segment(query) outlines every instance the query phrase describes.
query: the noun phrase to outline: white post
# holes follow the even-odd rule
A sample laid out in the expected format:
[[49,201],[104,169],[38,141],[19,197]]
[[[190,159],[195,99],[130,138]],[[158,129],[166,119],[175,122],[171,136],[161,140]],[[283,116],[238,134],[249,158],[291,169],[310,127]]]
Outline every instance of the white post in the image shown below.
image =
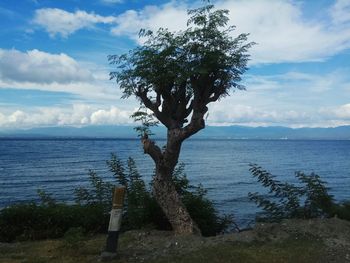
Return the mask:
[[112,209],[110,215],[110,219],[109,223],[108,234],[106,244],[106,251],[103,252],[101,256],[102,260],[111,260],[115,258],[117,254],[117,248],[118,242],[119,232],[121,225],[123,205],[124,201],[125,191],[125,187],[115,187],[113,196]]

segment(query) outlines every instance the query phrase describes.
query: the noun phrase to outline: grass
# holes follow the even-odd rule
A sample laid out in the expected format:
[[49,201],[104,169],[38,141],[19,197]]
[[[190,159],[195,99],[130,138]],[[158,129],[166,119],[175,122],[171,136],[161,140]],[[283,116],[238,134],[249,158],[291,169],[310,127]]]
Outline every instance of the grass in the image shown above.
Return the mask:
[[63,239],[57,240],[50,240],[29,242],[31,241],[10,244],[0,245],[0,262],[3,263],[23,263],[34,263],[59,262],[66,263],[89,262],[95,262],[105,241],[105,236],[97,236],[87,240],[80,248],[71,248],[67,247],[65,242]]
[[[282,242],[267,242],[239,243],[227,242],[219,245],[215,244],[209,247],[199,247],[199,249],[185,254],[169,253],[164,257],[153,260],[142,262],[152,262],[156,263],[175,262],[184,263],[209,262],[213,263],[220,262],[241,262],[248,263],[253,262],[268,263],[309,262],[322,262],[323,258],[324,245],[315,239],[297,238],[290,238]],[[50,240],[9,244],[0,244],[0,263],[47,263],[45,262],[62,263],[96,262],[104,246],[106,237],[102,235],[88,238],[77,247],[73,248],[67,247],[64,239],[56,240]],[[139,260],[142,256],[142,251],[139,255],[139,259],[134,258],[133,252],[127,248],[134,242],[130,237],[122,235],[120,242],[120,258],[112,262],[140,262]],[[144,255],[148,256],[152,251],[144,250]]]
[[281,243],[266,244],[260,243],[250,244],[238,243],[214,246],[209,248],[204,248],[190,253],[183,256],[179,256],[160,259],[152,262],[159,263],[171,262],[182,263],[207,262],[213,263],[232,262],[257,263],[255,262],[264,263],[293,263],[297,262],[299,263],[322,262],[323,254],[322,256],[323,245],[309,240],[288,240]]

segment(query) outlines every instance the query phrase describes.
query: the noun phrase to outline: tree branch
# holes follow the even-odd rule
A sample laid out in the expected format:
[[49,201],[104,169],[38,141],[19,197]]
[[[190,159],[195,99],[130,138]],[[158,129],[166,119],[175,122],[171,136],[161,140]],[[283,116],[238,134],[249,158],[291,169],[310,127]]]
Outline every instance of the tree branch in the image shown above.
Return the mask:
[[195,110],[192,115],[190,123],[182,129],[181,135],[181,139],[182,141],[193,135],[202,129],[206,128],[205,127],[205,125],[204,116],[208,109],[205,105],[204,110],[200,111]]
[[145,153],[149,154],[154,161],[155,163],[159,163],[160,160],[163,156],[161,150],[155,143],[155,142],[146,137],[145,137],[141,139],[143,140],[142,141],[144,152]]
[[153,102],[148,98],[147,93],[148,93],[146,89],[142,90],[140,86],[138,89],[138,90],[135,95],[140,98],[143,104],[154,113],[156,117],[161,123],[167,127],[169,127],[171,122],[169,117],[159,111],[158,104],[159,102],[160,104],[160,99],[157,93],[157,101],[155,102]]

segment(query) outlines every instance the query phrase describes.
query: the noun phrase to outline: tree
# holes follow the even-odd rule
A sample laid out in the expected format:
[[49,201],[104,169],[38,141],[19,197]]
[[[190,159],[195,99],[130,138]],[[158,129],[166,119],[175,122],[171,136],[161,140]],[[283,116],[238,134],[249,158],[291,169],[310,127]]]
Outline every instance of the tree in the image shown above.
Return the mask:
[[[249,58],[247,52],[253,43],[247,43],[247,34],[241,34],[234,38],[230,35],[235,28],[228,25],[228,10],[216,10],[213,5],[209,5],[188,11],[189,17],[186,30],[174,32],[161,28],[156,32],[141,30],[139,36],[145,38],[144,44],[122,55],[109,55],[109,62],[117,67],[116,71],[110,73],[111,79],[115,79],[123,93],[123,98],[136,97],[140,103],[140,110],[133,115],[134,119],[141,121],[143,125],[137,128],[141,136],[144,152],[149,155],[155,163],[156,169],[153,185],[153,190],[156,198],[172,226],[176,234],[200,233],[198,229],[181,201],[172,180],[172,173],[178,161],[182,142],[205,127],[205,116],[208,111],[208,104],[219,100],[228,95],[231,89],[245,89],[240,83],[242,74],[247,70],[246,66]],[[167,143],[162,149],[150,138],[150,126],[157,124],[156,119],[167,128]]]

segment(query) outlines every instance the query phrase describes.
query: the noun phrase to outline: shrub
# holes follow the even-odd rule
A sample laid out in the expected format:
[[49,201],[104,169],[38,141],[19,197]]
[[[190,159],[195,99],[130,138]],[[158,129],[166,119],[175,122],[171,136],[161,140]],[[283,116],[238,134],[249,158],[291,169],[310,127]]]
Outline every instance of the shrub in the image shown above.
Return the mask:
[[102,208],[104,213],[107,214],[109,213],[112,205],[112,198],[113,188],[114,188],[113,184],[108,182],[104,182],[102,178],[98,176],[96,172],[90,169],[88,175],[89,176],[90,188],[79,187],[74,190],[75,200],[76,203],[83,206],[85,205],[92,206],[97,206]]
[[232,217],[226,215],[220,216],[216,210],[212,201],[206,198],[207,191],[201,186],[203,185],[194,186],[190,184],[186,176],[184,169],[185,168],[184,164],[180,164],[174,171],[173,178],[177,191],[180,195],[184,204],[188,210],[192,218],[197,224],[201,231],[203,236],[212,236],[224,232],[231,226],[233,219]]
[[[157,203],[151,191],[146,185],[138,171],[135,163],[133,159],[129,158],[125,164],[113,153],[111,158],[107,163],[111,172],[118,183],[126,187],[127,195],[124,210],[122,225],[122,229],[135,229],[151,225],[156,228],[162,230],[171,230],[170,224],[163,212]],[[206,198],[206,190],[200,185],[195,187],[189,183],[184,170],[184,164],[180,164],[176,168],[173,174],[173,178],[175,186],[191,216],[198,225],[201,230],[202,234],[206,236],[213,235],[224,232],[230,226],[232,219],[228,216],[220,216],[214,207],[213,202]],[[88,193],[90,192],[86,189],[79,189]],[[91,194],[86,194],[86,196],[91,196]]]
[[249,198],[264,210],[262,217],[258,218],[259,220],[276,221],[286,218],[304,218],[327,217],[333,216],[336,205],[333,200],[332,196],[328,193],[328,189],[318,175],[314,173],[307,175],[301,172],[296,172],[294,177],[299,181],[299,185],[281,182],[268,172],[257,165],[251,165],[250,171],[254,177],[257,177],[258,181],[265,187],[269,189],[269,194],[267,197],[256,193],[249,193]]
[[17,240],[32,240],[62,237],[69,228],[74,227],[79,227],[83,228],[85,232],[99,232],[106,229],[108,222],[108,217],[104,216],[102,207],[98,206],[89,206],[58,204],[50,206],[39,205],[34,203],[29,204],[14,205],[10,207],[2,209],[0,215],[0,242],[9,242]]
[[[95,171],[89,171],[90,188],[80,187],[74,190],[76,205],[58,204],[53,197],[42,190],[38,190],[38,194],[41,200],[40,204],[33,203],[16,205],[0,210],[0,242],[9,242],[17,240],[31,240],[63,237],[68,230],[68,238],[72,229],[78,228],[85,233],[105,232],[108,226],[112,197],[113,183],[105,182]],[[125,164],[113,154],[111,158],[107,163],[117,183],[126,187],[127,195],[124,208],[122,224],[122,230],[135,229],[151,225],[151,226],[161,230],[170,230],[171,226],[155,199],[150,188],[146,185],[138,171],[133,159],[129,158]],[[220,216],[214,207],[213,202],[206,198],[206,191],[201,185],[195,186],[190,184],[184,171],[184,165],[180,164],[175,170],[173,176],[176,188],[191,216],[198,225],[203,235],[208,236],[224,232],[231,224],[231,218],[227,216]]]
[[150,193],[147,189],[145,183],[142,179],[137,169],[135,161],[129,157],[126,163],[126,168],[122,161],[117,158],[113,153],[111,159],[107,164],[109,165],[110,169],[118,183],[126,188],[126,194],[125,211],[123,221],[123,225],[125,229],[135,229],[140,228],[148,224],[152,223],[151,216],[149,208],[152,198]]
[[350,221],[350,203],[349,201],[345,201],[345,202],[339,204],[335,204],[334,207],[333,211],[334,215],[338,217],[339,218]]

